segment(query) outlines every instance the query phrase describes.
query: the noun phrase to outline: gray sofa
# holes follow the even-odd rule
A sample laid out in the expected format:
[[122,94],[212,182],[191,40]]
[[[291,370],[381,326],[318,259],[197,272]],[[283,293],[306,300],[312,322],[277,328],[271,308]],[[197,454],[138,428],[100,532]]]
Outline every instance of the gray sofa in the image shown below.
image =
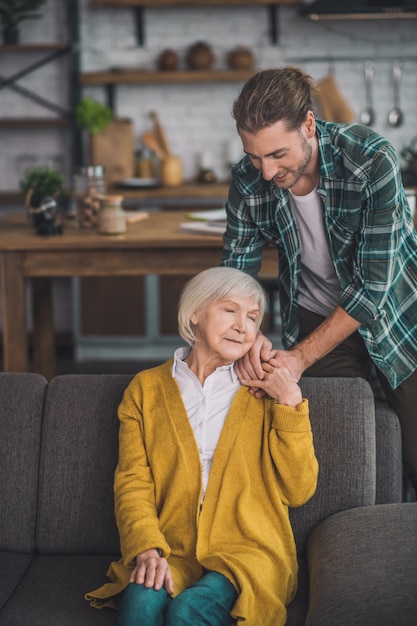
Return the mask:
[[[1,373],[0,383],[0,626],[108,626],[116,623],[116,612],[109,609],[95,610],[83,599],[84,593],[105,582],[105,572],[110,561],[118,556],[119,544],[113,513],[112,479],[117,457],[117,408],[131,375],[65,375],[48,382],[39,375]],[[288,610],[288,624],[315,626],[411,626],[417,623],[417,503],[401,503],[402,487],[400,433],[396,416],[386,408],[379,409],[375,421],[373,396],[369,385],[361,379],[307,379],[302,380],[303,394],[310,399],[311,417],[320,471],[317,493],[307,505],[291,512],[298,549],[300,568],[298,594]]]

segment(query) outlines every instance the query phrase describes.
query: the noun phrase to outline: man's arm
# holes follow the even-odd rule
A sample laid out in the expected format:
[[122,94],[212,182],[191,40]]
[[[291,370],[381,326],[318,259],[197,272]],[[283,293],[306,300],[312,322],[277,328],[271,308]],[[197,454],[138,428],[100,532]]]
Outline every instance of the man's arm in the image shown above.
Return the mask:
[[[313,332],[288,351],[284,350],[271,350],[271,343],[267,338],[260,334],[248,354],[235,365],[236,372],[240,380],[247,379],[263,379],[262,362],[268,361],[272,358],[281,366],[286,367],[294,378],[298,381],[306,369],[326,355],[360,327],[360,323],[347,313],[342,307],[338,306]],[[261,397],[265,394],[261,390],[251,389],[257,397]]]
[[289,351],[277,351],[274,358],[286,365],[294,377],[299,380],[305,370],[330,352],[361,326],[359,322],[347,313],[342,307],[338,306],[334,310],[318,327]]

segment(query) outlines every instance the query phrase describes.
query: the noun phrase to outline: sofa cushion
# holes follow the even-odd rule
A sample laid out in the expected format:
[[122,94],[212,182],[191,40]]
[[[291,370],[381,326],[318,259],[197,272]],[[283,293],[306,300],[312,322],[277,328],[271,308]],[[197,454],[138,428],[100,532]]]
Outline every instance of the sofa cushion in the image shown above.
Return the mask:
[[306,557],[302,556],[298,558],[298,586],[296,595],[294,599],[287,608],[287,619],[286,626],[304,626],[308,608],[308,600],[309,586],[307,561]]
[[[0,611],[23,578],[33,559],[33,554],[27,554],[15,552],[0,551]],[[0,624],[2,620],[0,616]]]
[[0,622],[2,626],[116,626],[117,611],[110,609],[94,610],[84,598],[85,591],[105,582],[105,573],[110,562],[115,559],[115,555],[37,555],[34,560],[24,579],[0,614]]
[[[124,391],[131,379],[131,375],[69,375],[56,377],[49,383],[44,413],[39,484],[39,507],[37,533],[37,546],[40,552],[45,554],[70,553],[117,553],[119,549],[119,539],[114,517],[113,490],[113,476],[117,461],[118,447],[118,428],[117,409]],[[91,588],[90,582],[85,589]]]
[[37,495],[37,486],[42,418],[42,413],[47,384],[47,380],[38,374],[22,373],[0,373],[0,550],[30,553],[34,550]]
[[310,583],[310,604],[306,626],[415,626],[417,617],[417,503],[402,503],[364,507],[338,513],[327,519],[314,530],[308,543],[308,556]]
[[374,397],[370,385],[362,378],[312,378],[304,377],[300,383],[303,394],[309,401],[310,413],[316,454],[319,464],[319,473],[316,493],[308,503],[299,509],[292,509],[290,513],[299,555],[305,554],[307,538],[311,531],[320,521],[338,511],[375,503],[376,491],[376,454]]

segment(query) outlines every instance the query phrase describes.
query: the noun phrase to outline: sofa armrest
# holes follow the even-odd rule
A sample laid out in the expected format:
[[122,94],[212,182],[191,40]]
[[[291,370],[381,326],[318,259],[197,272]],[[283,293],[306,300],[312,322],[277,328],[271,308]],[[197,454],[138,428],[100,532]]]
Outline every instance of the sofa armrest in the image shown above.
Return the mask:
[[417,503],[400,503],[369,506],[346,510],[329,517],[316,527],[310,536],[307,549],[310,582],[309,607],[306,626],[379,626],[391,624],[397,626],[412,626],[416,623],[417,605]]

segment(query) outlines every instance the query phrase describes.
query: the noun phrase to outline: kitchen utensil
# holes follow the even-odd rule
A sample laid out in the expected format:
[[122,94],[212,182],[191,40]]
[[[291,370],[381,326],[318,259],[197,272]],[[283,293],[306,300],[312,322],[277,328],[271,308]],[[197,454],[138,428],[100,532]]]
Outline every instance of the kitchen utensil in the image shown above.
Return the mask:
[[350,123],[354,118],[353,111],[342,94],[332,72],[317,83],[318,91],[317,98],[319,103],[319,107],[322,112],[323,118],[329,121],[333,121],[343,123]]
[[161,181],[164,186],[173,187],[182,185],[182,162],[179,156],[175,156],[170,154],[163,159],[161,163]]
[[402,75],[401,63],[397,60],[393,65],[393,82],[394,100],[394,104],[393,108],[389,111],[388,116],[388,124],[392,127],[397,127],[401,125],[403,121],[403,113],[400,107],[399,99],[401,75]]
[[154,133],[150,131],[146,131],[141,136],[141,141],[146,147],[154,152],[161,161],[166,155],[165,152],[158,141]]
[[162,150],[166,155],[170,155],[171,153],[167,139],[163,128],[160,122],[159,117],[156,111],[151,111],[150,114],[154,124],[154,134]]
[[372,103],[372,86],[374,75],[374,64],[370,61],[365,62],[365,87],[366,107],[360,114],[359,120],[362,125],[371,126],[374,122],[375,118],[375,114]]

